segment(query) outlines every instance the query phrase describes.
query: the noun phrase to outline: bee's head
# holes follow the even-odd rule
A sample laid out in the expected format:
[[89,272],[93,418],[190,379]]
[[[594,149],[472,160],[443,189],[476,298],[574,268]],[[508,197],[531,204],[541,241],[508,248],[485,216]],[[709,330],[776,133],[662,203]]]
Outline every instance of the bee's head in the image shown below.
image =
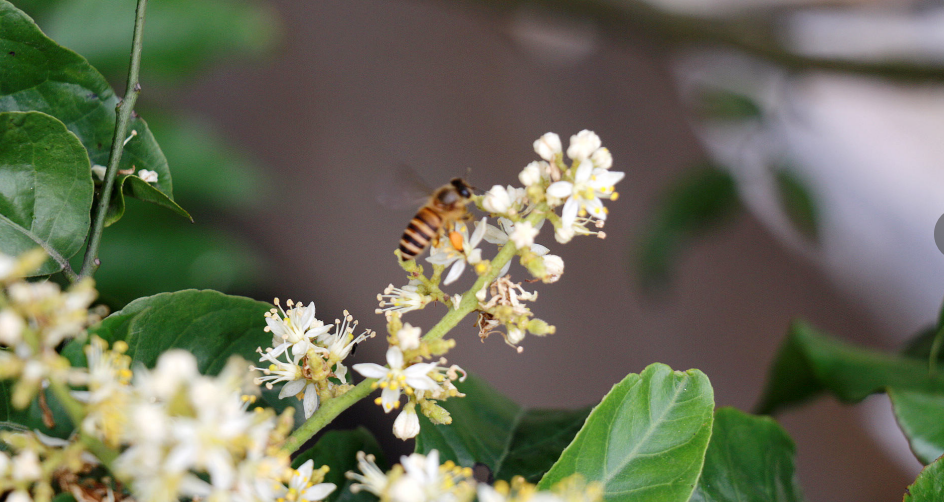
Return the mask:
[[467,199],[472,197],[472,192],[474,188],[461,178],[455,178],[450,181],[450,183],[456,190],[460,196]]

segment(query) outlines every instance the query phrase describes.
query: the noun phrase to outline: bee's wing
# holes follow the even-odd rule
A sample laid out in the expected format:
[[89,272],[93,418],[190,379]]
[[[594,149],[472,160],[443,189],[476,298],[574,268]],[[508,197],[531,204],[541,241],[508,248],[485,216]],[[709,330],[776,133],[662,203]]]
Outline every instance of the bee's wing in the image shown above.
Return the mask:
[[376,179],[375,193],[378,204],[388,209],[398,210],[410,208],[415,209],[423,205],[429,198],[433,191],[413,169],[406,165],[401,164],[384,171]]

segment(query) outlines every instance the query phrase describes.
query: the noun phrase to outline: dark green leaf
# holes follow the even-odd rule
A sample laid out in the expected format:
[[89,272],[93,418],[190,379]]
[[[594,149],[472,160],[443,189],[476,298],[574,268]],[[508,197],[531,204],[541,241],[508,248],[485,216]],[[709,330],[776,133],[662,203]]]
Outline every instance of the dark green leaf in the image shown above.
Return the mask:
[[738,121],[762,118],[763,112],[759,105],[746,95],[718,88],[703,88],[694,96],[693,111],[697,116],[708,119],[724,121]]
[[796,176],[790,169],[780,168],[775,171],[775,179],[782,209],[799,233],[814,242],[818,241],[818,210],[814,199],[805,182]]
[[[117,105],[119,100],[102,75],[83,58],[70,50],[58,45],[43,34],[32,20],[6,0],[0,0],[0,75],[4,76],[0,90],[0,111],[40,111],[57,118],[82,141],[93,165],[107,165],[115,127]],[[172,199],[172,183],[168,163],[143,119],[132,117],[129,130],[138,131],[124,149],[119,169],[149,169],[159,174],[155,188]],[[122,18],[106,16],[111,27],[127,25],[131,29],[134,15]],[[125,43],[130,49],[130,35]],[[127,20],[116,24],[116,19]]]
[[889,388],[888,392],[898,424],[907,438],[911,448],[918,460],[927,465],[944,454],[944,395]]
[[795,449],[794,444],[785,431],[773,420],[767,417],[752,416],[732,408],[720,408],[716,412],[710,441],[703,470],[691,502],[798,502],[803,500],[796,476],[794,463]]
[[367,502],[376,501],[377,497],[365,491],[355,494],[350,492],[351,481],[345,477],[345,473],[349,471],[359,472],[357,465],[357,452],[361,451],[375,456],[377,465],[382,469],[386,470],[386,466],[381,449],[373,435],[366,428],[359,428],[354,430],[338,431],[328,431],[320,438],[314,446],[298,455],[293,461],[292,466],[296,469],[309,460],[313,460],[313,467],[317,469],[326,464],[331,468],[325,478],[325,482],[333,483],[338,487],[326,500],[326,502],[347,502],[362,501]]
[[[128,343],[128,354],[133,361],[152,368],[161,354],[170,348],[181,348],[196,355],[200,373],[215,375],[223,368],[230,356],[237,355],[249,361],[258,360],[255,348],[271,346],[272,334],[264,332],[265,324],[264,314],[271,305],[243,297],[226,295],[215,291],[186,290],[172,293],[164,293],[135,300],[88,331],[111,343],[121,339]],[[263,392],[263,397],[269,406],[279,411],[288,406],[294,406],[297,412],[301,409],[296,399],[278,400],[277,395],[278,389]],[[62,353],[76,365],[85,365],[80,344],[71,342]],[[296,425],[300,423],[296,412]]]
[[116,180],[114,190],[112,194],[112,201],[109,205],[106,215],[105,225],[109,226],[121,219],[125,211],[125,195],[169,209],[175,213],[193,222],[192,218],[189,213],[168,197],[153,186],[135,175],[119,175]]
[[248,243],[224,230],[186,222],[160,209],[133,200],[128,203],[133,205],[127,217],[108,229],[107,239],[103,240],[99,255],[102,264],[96,275],[96,284],[102,300],[115,307],[121,307],[136,298],[163,292],[177,291],[190,288],[207,289],[229,292],[249,289],[259,279],[265,259],[255,253]]
[[670,279],[674,260],[687,242],[700,234],[729,220],[740,206],[734,179],[727,173],[711,166],[703,166],[686,174],[672,185],[661,199],[658,210],[641,242],[639,253],[638,271],[643,285],[648,288],[662,285]]
[[47,435],[62,438],[68,437],[73,432],[73,426],[67,414],[53,395],[51,391],[43,390],[46,396],[46,400],[55,423],[52,429],[45,426],[42,419],[42,412],[38,399],[34,399],[28,408],[17,410],[12,405],[13,380],[0,381],[0,428],[5,430],[16,429],[38,430]]
[[665,364],[649,365],[641,374],[631,374],[613,388],[589,416],[577,436],[537,486],[541,489],[547,489],[573,474],[580,474],[585,480],[602,483],[605,501],[685,502],[689,500],[701,472],[712,428],[714,403],[713,392],[707,377],[698,370],[674,371]]
[[783,407],[800,403],[827,391],[841,401],[851,403],[860,401],[871,394],[883,391],[887,387],[938,393],[944,392],[944,375],[939,371],[934,375],[929,375],[926,361],[877,352],[857,347],[820,333],[801,320],[791,324],[789,333],[774,362],[757,413],[769,414]]
[[903,502],[939,502],[944,500],[944,460],[938,458],[936,461],[926,466],[922,471],[914,483],[907,488]]
[[[142,80],[151,81],[155,77],[167,78],[190,72],[230,56],[257,57],[274,49],[278,31],[277,18],[271,6],[265,2],[242,0],[162,0],[148,5],[142,56]],[[107,75],[124,74],[127,70],[136,3],[122,0],[66,0],[44,16],[42,24],[49,36],[86,57],[94,66]],[[128,20],[122,24],[114,20]]]
[[[90,224],[90,213],[93,197],[93,186],[89,161],[80,141],[58,119],[39,112],[0,112],[0,252],[14,256],[40,246],[51,248],[67,260],[83,247]],[[50,259],[37,274],[47,274],[61,270],[63,266]]]
[[425,454],[434,449],[439,450],[441,461],[452,460],[463,466],[472,467],[479,463],[488,466],[495,479],[509,480],[516,475],[522,475],[530,482],[537,482],[556,460],[575,435],[589,413],[589,409],[575,410],[555,410],[525,409],[499,393],[482,380],[470,375],[465,382],[456,384],[460,391],[466,394],[465,398],[448,400],[442,404],[450,413],[454,424],[475,424],[474,426],[434,425],[421,415],[421,432],[416,441],[416,451]]

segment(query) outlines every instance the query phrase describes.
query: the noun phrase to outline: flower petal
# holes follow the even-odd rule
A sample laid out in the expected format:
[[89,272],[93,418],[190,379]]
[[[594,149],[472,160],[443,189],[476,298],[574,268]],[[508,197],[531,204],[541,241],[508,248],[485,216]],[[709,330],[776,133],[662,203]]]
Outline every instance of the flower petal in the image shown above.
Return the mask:
[[365,377],[379,379],[384,377],[389,373],[389,369],[374,363],[360,363],[352,366],[352,369],[356,371]]
[[560,181],[553,183],[547,188],[546,193],[551,196],[563,199],[571,195],[573,191],[573,184],[567,181]]
[[565,204],[562,211],[562,225],[565,227],[572,227],[575,221],[579,208],[579,204],[575,198],[569,198]]
[[319,399],[318,394],[314,385],[309,383],[305,390],[303,405],[306,419],[311,417],[311,416],[317,409],[319,405]]
[[303,492],[301,498],[306,501],[310,502],[323,500],[336,489],[336,485],[332,483],[320,483],[309,488]]
[[299,380],[294,380],[287,383],[283,386],[279,394],[279,399],[284,399],[284,398],[296,395],[302,391],[306,384],[307,380],[303,379],[297,379]]
[[448,285],[452,283],[458,279],[461,275],[464,270],[466,264],[465,261],[457,261],[452,267],[443,282],[444,285]]
[[394,345],[389,347],[386,355],[386,359],[388,363],[389,368],[393,370],[401,369],[403,366],[403,355],[401,349],[397,346]]

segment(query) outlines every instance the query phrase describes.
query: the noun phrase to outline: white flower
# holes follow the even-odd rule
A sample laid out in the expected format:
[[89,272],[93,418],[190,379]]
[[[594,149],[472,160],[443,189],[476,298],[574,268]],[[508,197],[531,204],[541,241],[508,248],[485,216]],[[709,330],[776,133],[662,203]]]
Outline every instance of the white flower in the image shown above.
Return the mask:
[[599,168],[593,169],[592,163],[586,162],[579,165],[574,175],[574,182],[559,181],[552,184],[547,188],[547,193],[561,199],[566,199],[562,213],[562,224],[566,227],[572,227],[578,215],[583,216],[589,212],[590,216],[602,221],[606,219],[606,211],[599,197],[604,196],[612,199],[615,194],[613,186],[624,177],[624,172],[614,172]]
[[558,154],[562,153],[562,144],[560,138],[556,133],[550,132],[546,133],[534,142],[534,149],[537,154],[544,159],[550,162],[553,162]]
[[158,183],[158,174],[157,172],[145,169],[142,169],[137,172],[137,176],[144,181],[148,183]]
[[419,434],[420,430],[420,425],[418,416],[413,405],[408,405],[400,412],[393,425],[393,432],[396,437],[400,439],[405,440],[412,438]]
[[[500,228],[489,224],[483,239],[487,242],[498,245],[503,245],[509,241],[516,230],[516,224],[506,218],[499,218]],[[549,249],[539,244],[533,243],[533,235],[532,237],[532,244],[530,244],[531,251],[541,256],[548,253]],[[508,261],[499,273],[499,277],[504,276],[508,271],[512,261]],[[536,236],[546,220],[542,220],[537,227],[532,227]],[[484,301],[484,298],[479,299]]]
[[420,281],[410,280],[409,284],[400,288],[396,288],[391,284],[384,290],[382,294],[377,295],[377,299],[381,308],[376,309],[375,313],[389,315],[393,313],[403,314],[407,312],[424,308],[429,303],[432,301],[432,297],[426,295],[422,295],[417,292],[417,287]]
[[100,180],[104,180],[105,175],[107,171],[107,167],[95,164],[91,166],[91,170],[92,174]]
[[351,485],[351,492],[355,494],[364,489],[380,497],[386,489],[388,482],[386,474],[377,466],[373,455],[366,455],[362,450],[357,453],[358,468],[361,472],[360,474],[349,470],[345,475],[347,478],[358,482]]
[[287,301],[288,310],[283,310],[277,297],[274,302],[278,309],[273,308],[265,314],[267,324],[265,331],[273,333],[274,356],[278,355],[291,345],[293,356],[300,356],[306,353],[312,346],[311,339],[326,333],[331,329],[331,325],[326,325],[315,317],[315,305],[311,301],[308,306],[296,304],[291,300]]
[[524,331],[518,328],[510,325],[507,329],[507,342],[512,345],[516,345],[524,339],[525,335]]
[[32,481],[37,481],[42,477],[43,471],[37,453],[32,450],[25,450],[13,457],[12,462],[11,477],[14,482]]
[[399,342],[399,347],[404,351],[415,349],[420,346],[420,335],[421,331],[419,327],[414,327],[409,323],[405,323],[397,333],[397,338]]
[[613,160],[612,155],[607,148],[604,147],[599,149],[591,155],[591,160],[595,167],[603,169],[609,169],[612,165]]
[[546,162],[542,161],[532,161],[523,169],[519,175],[519,180],[526,188],[539,183],[545,178],[543,174],[548,172],[548,166]]
[[594,132],[587,130],[581,130],[578,134],[571,136],[570,145],[567,151],[568,157],[575,160],[585,160],[589,158],[601,147],[602,143],[600,139]]
[[25,323],[21,317],[10,309],[5,309],[0,312],[0,343],[11,347],[16,345],[22,340],[21,336]]
[[534,243],[534,238],[538,235],[539,231],[529,221],[523,221],[514,225],[514,231],[508,236],[518,249],[529,247]]
[[257,348],[257,352],[261,355],[260,361],[267,361],[271,363],[267,368],[252,367],[251,369],[263,372],[266,376],[256,378],[253,382],[257,385],[265,384],[268,389],[272,389],[275,383],[285,382],[279,394],[279,399],[284,399],[304,392],[303,407],[307,419],[317,410],[320,403],[317,391],[313,383],[304,376],[303,369],[299,364],[303,354],[291,359],[287,352],[283,352],[285,361],[278,360],[274,350],[270,348],[263,353],[262,348]]
[[511,186],[503,187],[500,185],[494,185],[485,195],[482,202],[483,208],[494,214],[512,216],[518,214],[521,208],[525,203],[527,195],[525,189],[517,188]]
[[7,502],[33,502],[32,498],[27,491],[23,490],[15,490],[6,498]]
[[449,285],[460,277],[465,268],[466,263],[474,265],[481,261],[481,250],[477,248],[485,234],[487,227],[485,217],[480,222],[476,222],[473,234],[469,237],[467,225],[461,222],[456,226],[458,233],[461,237],[461,249],[457,250],[454,246],[451,239],[442,239],[443,244],[432,249],[427,261],[436,265],[447,266],[452,263],[452,267],[443,282],[444,285]]
[[557,281],[562,275],[564,271],[564,263],[561,257],[556,255],[547,254],[543,256],[543,262],[546,276],[542,280],[546,283],[552,283]]
[[276,500],[280,500],[298,502],[314,502],[323,500],[336,489],[336,485],[332,483],[321,483],[315,484],[311,483],[313,471],[313,460],[309,459],[293,473],[288,487],[281,486],[273,494]]
[[400,348],[396,346],[390,346],[386,355],[388,367],[381,366],[374,363],[363,363],[354,365],[353,369],[365,377],[379,379],[373,384],[383,389],[378,402],[387,413],[393,409],[399,407],[399,399],[402,388],[407,387],[416,390],[433,390],[437,386],[435,381],[427,375],[431,371],[436,367],[436,363],[418,363],[404,368],[403,354]]

